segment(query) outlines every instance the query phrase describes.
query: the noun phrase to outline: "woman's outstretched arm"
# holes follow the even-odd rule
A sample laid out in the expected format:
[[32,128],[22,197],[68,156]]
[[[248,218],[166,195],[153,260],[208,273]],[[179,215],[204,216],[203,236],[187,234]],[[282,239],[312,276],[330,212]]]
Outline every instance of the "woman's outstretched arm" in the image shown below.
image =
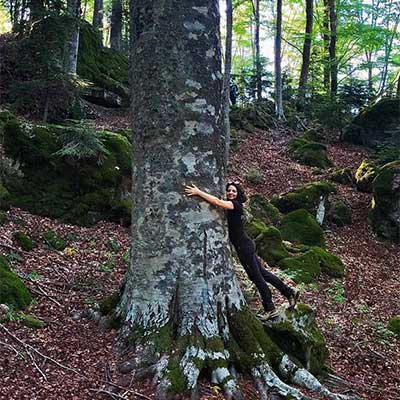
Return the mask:
[[228,201],[222,200],[199,189],[197,186],[193,185],[189,186],[186,186],[184,190],[187,196],[198,196],[200,197],[209,203],[224,209],[230,209],[230,210],[234,209],[234,204],[230,201]]

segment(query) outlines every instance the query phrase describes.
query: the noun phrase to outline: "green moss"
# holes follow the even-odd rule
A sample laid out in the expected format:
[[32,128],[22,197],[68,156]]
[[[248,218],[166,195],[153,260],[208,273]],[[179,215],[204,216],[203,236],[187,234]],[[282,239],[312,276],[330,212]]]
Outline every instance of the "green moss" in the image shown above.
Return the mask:
[[348,168],[344,168],[342,169],[337,169],[332,172],[330,178],[333,181],[341,184],[348,185],[353,183],[353,176],[351,170]]
[[266,227],[255,239],[257,250],[257,254],[270,265],[274,266],[282,259],[289,256],[289,254],[282,242],[281,234],[279,230],[273,227]]
[[318,223],[312,215],[307,210],[299,209],[291,212],[284,217],[281,222],[280,231],[283,239],[291,242],[295,244],[301,244],[313,246],[314,245],[323,247],[325,243],[323,231]]
[[48,245],[54,249],[59,251],[63,251],[67,245],[67,242],[63,239],[59,237],[56,233],[52,231],[47,231],[49,232],[45,232],[42,236],[44,240]]
[[0,261],[0,304],[6,304],[12,307],[17,310],[25,309],[31,304],[32,298],[29,292],[24,284],[20,278],[9,269],[8,263],[3,256]]
[[397,335],[400,336],[400,315],[397,315],[389,320],[388,327],[388,329]]
[[16,243],[24,250],[26,251],[30,251],[34,248],[35,244],[32,239],[28,238],[30,237],[23,232],[17,231],[13,233],[13,238]]
[[180,359],[177,357],[171,357],[169,360],[167,370],[167,376],[171,384],[169,388],[168,387],[168,392],[172,394],[180,394],[184,393],[187,389],[187,382],[185,377],[181,370],[180,363]]
[[370,193],[372,190],[372,183],[375,178],[377,174],[378,168],[375,163],[369,160],[364,159],[358,168],[355,175],[355,182],[358,190],[364,192]]
[[329,208],[328,216],[329,220],[336,224],[337,226],[341,227],[346,225],[350,225],[352,222],[352,212],[351,208],[341,201],[335,202],[337,203],[332,204],[330,210]]
[[285,213],[299,209],[305,209],[311,212],[315,211],[320,201],[321,196],[326,197],[331,193],[335,193],[335,189],[333,185],[328,182],[322,181],[316,181],[304,185],[287,193],[275,196],[271,199],[271,203],[282,212]]
[[288,145],[289,155],[296,160],[303,164],[324,169],[328,168],[331,164],[327,154],[327,147],[323,144],[317,142],[311,141],[304,137],[302,138],[296,138],[291,140]]
[[120,134],[106,131],[102,132],[102,137],[104,140],[106,148],[113,154],[116,160],[117,166],[121,169],[121,173],[129,175],[131,174],[132,166],[132,146],[128,139],[124,136]]
[[274,225],[280,221],[281,215],[278,209],[273,205],[263,196],[259,194],[256,194],[251,196],[249,205],[250,211],[253,217],[257,219],[261,220],[267,225]]
[[374,196],[378,196],[381,197],[394,195],[397,193],[398,189],[397,185],[393,185],[394,176],[400,174],[400,161],[395,161],[385,165],[379,170],[377,175],[373,182],[373,190]]
[[321,272],[320,264],[318,255],[311,249],[303,254],[283,259],[278,263],[278,267],[285,271],[289,275],[291,276],[296,283],[312,283],[315,279]]
[[337,278],[343,277],[345,274],[345,268],[342,262],[339,257],[319,247],[313,247],[312,251],[313,251],[317,254],[322,272],[323,272],[332,277]]
[[8,214],[6,212],[0,211],[0,225],[2,225],[6,223],[8,219]]
[[19,313],[19,314],[21,317],[20,321],[21,321],[22,324],[30,328],[39,329],[43,328],[44,326],[44,322],[33,315],[27,315],[23,313]]

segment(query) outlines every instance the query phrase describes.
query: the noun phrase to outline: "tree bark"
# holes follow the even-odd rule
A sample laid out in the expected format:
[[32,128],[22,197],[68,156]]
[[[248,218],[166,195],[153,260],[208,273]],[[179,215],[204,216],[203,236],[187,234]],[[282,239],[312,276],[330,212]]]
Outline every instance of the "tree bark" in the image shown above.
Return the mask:
[[93,28],[97,30],[102,41],[103,41],[103,26],[104,28],[103,21],[103,0],[94,0],[93,21],[92,19]]
[[337,30],[337,21],[335,5],[335,0],[328,0],[329,8],[329,12],[330,34],[329,54],[330,64],[330,91],[331,97],[335,97],[337,94],[337,84],[338,86],[337,80],[338,70],[336,52]]
[[225,53],[224,78],[224,95],[223,99],[224,103],[224,121],[226,133],[225,132],[226,140],[226,156],[225,163],[227,164],[229,156],[230,138],[230,122],[229,118],[230,106],[230,80],[231,74],[232,52],[232,33],[233,23],[232,4],[232,0],[226,0],[226,30]]
[[315,390],[333,400],[341,400],[347,398],[330,393],[306,370],[298,366],[274,344],[264,330],[262,325],[246,307],[230,259],[227,234],[223,212],[198,199],[183,197],[183,185],[193,182],[211,193],[222,194],[226,175],[225,151],[226,141],[223,119],[223,85],[221,65],[218,0],[154,0],[151,4],[146,0],[132,0],[134,34],[132,54],[135,60],[131,70],[134,154],[132,232],[131,260],[116,313],[122,323],[119,339],[120,347],[135,348],[134,358],[124,364],[124,372],[133,369],[153,375],[157,384],[156,399],[176,398],[177,393],[190,391],[195,399],[198,377],[205,372],[210,373],[213,382],[220,385],[229,399],[242,399],[235,380],[229,369],[235,362],[254,377],[264,399],[268,385],[280,394],[301,400],[309,398],[283,382],[272,369],[268,360],[272,360],[288,380]]
[[123,14],[122,5],[122,0],[112,0],[111,24],[110,41],[110,47],[117,50],[121,50],[122,40],[122,18]]
[[262,77],[260,51],[260,0],[252,0],[253,7],[253,11],[255,22],[254,42],[255,48],[255,58],[256,86],[256,90],[257,100],[262,100]]
[[300,107],[304,104],[307,86],[308,76],[310,63],[311,51],[311,46],[313,27],[313,0],[306,0],[306,22],[305,35],[303,47],[302,58],[302,63],[298,91],[299,101]]
[[64,71],[68,74],[72,75],[76,75],[79,43],[79,30],[80,32],[79,24],[81,0],[68,0],[67,5],[67,13],[71,18],[70,29],[67,42],[64,51]]
[[282,0],[277,0],[276,30],[275,41],[275,111],[278,119],[284,119],[283,103],[282,98],[282,82],[281,59],[281,52],[282,30]]
[[36,21],[37,21],[43,17],[44,15],[45,10],[44,5],[42,0],[29,0],[28,5],[30,13],[29,17],[29,21],[31,24]]

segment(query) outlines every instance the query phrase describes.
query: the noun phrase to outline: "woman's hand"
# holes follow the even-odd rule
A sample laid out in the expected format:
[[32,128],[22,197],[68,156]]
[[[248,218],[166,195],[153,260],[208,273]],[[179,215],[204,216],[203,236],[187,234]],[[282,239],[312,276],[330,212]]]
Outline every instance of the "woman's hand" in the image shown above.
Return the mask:
[[196,186],[192,184],[191,186],[187,185],[184,190],[186,195],[189,196],[195,196],[200,194],[200,189]]

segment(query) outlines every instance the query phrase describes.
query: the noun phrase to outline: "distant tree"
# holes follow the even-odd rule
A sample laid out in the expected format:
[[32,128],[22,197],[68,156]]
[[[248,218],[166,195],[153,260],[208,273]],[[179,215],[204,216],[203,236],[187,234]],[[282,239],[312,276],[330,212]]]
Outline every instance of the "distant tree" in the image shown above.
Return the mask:
[[117,50],[121,50],[122,44],[122,37],[123,17],[123,13],[122,0],[112,0],[111,21],[110,43],[110,47]]
[[281,59],[282,27],[282,0],[277,0],[276,19],[276,23],[275,30],[276,28],[275,37],[275,81],[275,111],[278,119],[284,119],[284,114],[282,96],[282,78]]
[[93,23],[92,21],[93,27],[97,30],[102,41],[103,39],[103,0],[94,0],[93,19]]
[[68,34],[68,38],[65,46],[64,57],[64,71],[68,74],[72,75],[76,75],[77,67],[77,63],[79,43],[80,20],[81,4],[81,0],[67,0],[67,14],[71,20],[70,28]]

